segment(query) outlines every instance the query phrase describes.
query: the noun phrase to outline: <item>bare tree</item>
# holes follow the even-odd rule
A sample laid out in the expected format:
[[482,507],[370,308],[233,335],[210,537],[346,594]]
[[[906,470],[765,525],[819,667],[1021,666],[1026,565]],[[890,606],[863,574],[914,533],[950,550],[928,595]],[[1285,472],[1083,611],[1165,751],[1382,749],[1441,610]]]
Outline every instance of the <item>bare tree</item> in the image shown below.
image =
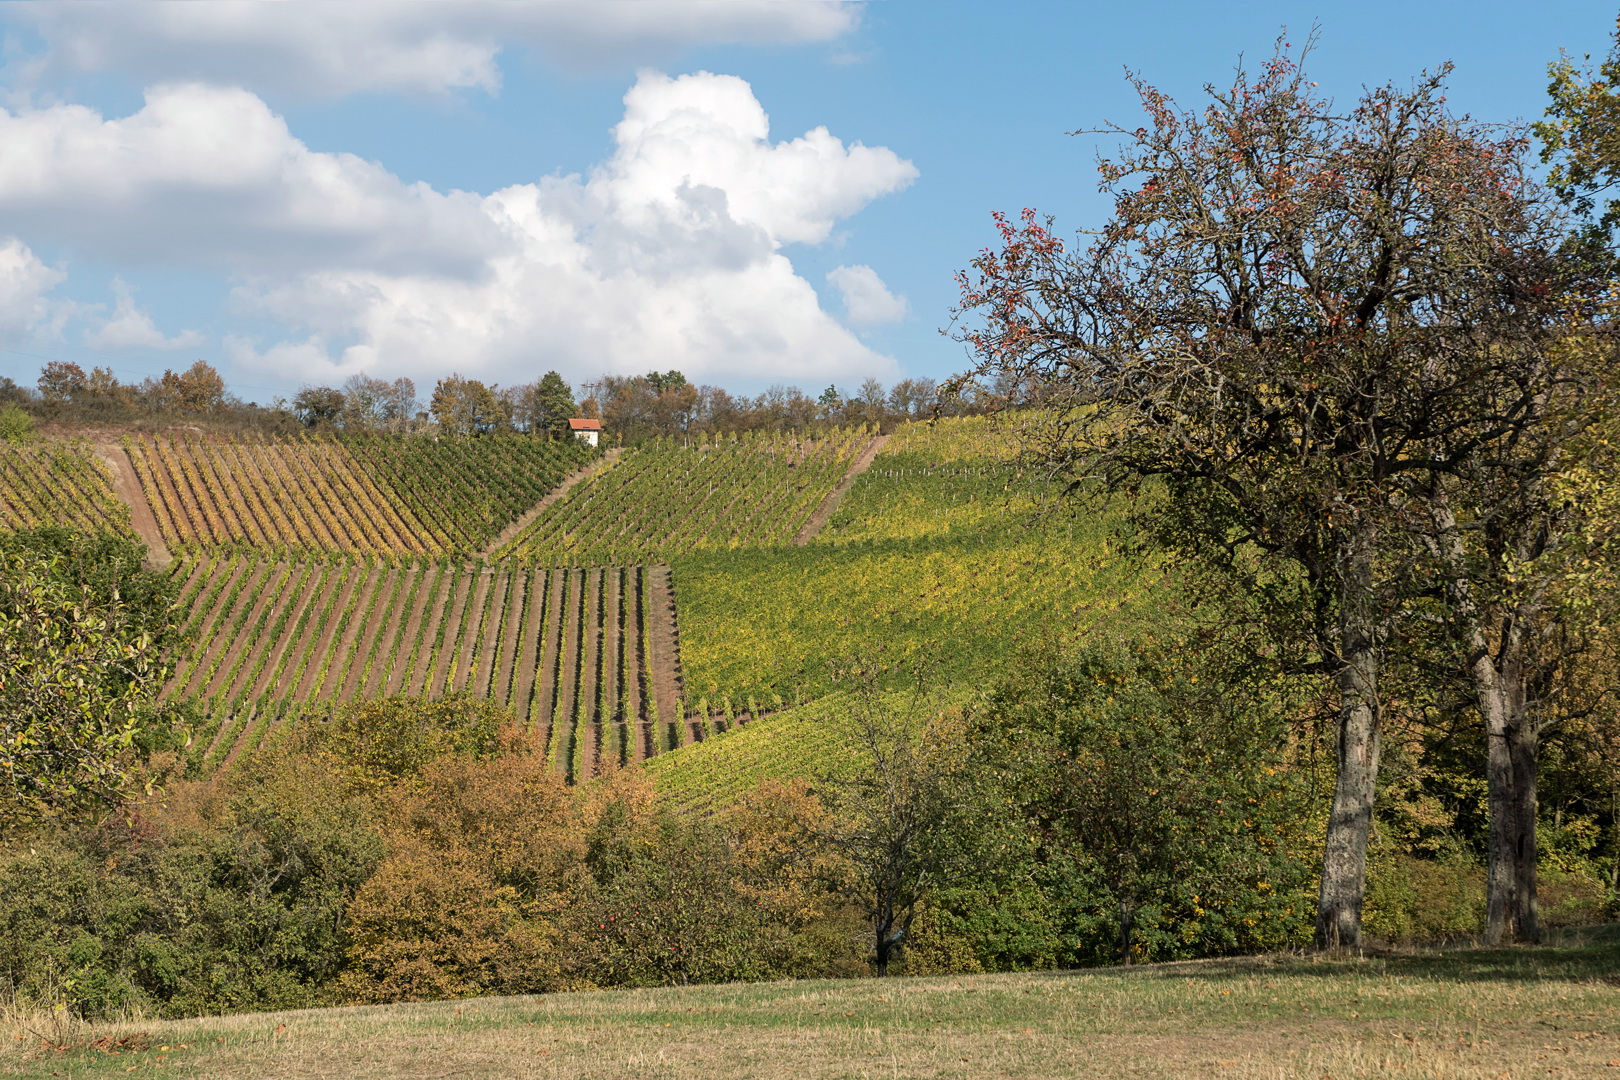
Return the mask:
[[842,672],[839,680],[851,689],[846,713],[829,721],[837,727],[841,745],[840,766],[817,777],[816,789],[830,812],[822,842],[845,856],[850,872],[829,883],[865,915],[871,925],[875,971],[883,977],[903,950],[919,906],[961,861],[960,790],[965,741],[960,726],[937,714],[920,678],[909,692],[883,692],[880,671],[868,664]]

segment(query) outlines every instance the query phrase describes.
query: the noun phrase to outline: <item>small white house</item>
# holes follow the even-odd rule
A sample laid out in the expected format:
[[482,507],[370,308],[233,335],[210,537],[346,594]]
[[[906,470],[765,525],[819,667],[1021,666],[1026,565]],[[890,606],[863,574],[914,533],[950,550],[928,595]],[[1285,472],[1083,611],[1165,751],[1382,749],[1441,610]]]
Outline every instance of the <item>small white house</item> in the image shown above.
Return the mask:
[[601,427],[601,423],[599,419],[573,418],[569,420],[569,429],[576,439],[587,443],[594,448],[598,446]]

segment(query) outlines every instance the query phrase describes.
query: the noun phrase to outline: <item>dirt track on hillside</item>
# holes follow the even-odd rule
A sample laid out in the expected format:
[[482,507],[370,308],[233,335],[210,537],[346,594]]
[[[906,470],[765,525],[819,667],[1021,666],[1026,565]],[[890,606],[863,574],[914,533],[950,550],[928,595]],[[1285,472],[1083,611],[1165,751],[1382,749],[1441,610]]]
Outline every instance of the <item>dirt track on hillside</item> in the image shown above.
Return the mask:
[[842,480],[823,500],[816,510],[796,534],[793,541],[794,546],[804,546],[822,530],[836,511],[843,498],[853,486],[860,475],[866,470],[889,439],[888,435],[877,435],[869,444],[862,454],[853,461]]
[[156,519],[136,476],[133,464],[123,447],[115,443],[97,442],[92,444],[112,475],[113,490],[130,508],[132,529],[148,548],[147,565],[156,568],[168,566],[174,558],[166,545]]

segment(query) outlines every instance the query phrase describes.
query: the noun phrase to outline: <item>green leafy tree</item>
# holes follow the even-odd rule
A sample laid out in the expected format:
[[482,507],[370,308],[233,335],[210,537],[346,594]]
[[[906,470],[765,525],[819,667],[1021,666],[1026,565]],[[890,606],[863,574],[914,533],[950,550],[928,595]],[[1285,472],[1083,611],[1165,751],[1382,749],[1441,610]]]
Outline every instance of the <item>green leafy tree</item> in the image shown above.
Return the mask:
[[85,532],[65,526],[44,526],[0,535],[0,552],[50,566],[53,579],[73,590],[86,589],[93,603],[102,608],[118,606],[132,629],[150,635],[159,650],[171,644],[176,631],[173,607],[181,584],[165,573],[144,569],[145,546],[129,537],[104,530]]
[[579,415],[571,388],[555,370],[546,372],[536,387],[533,426],[535,431],[543,431],[555,437],[567,436],[568,420]]
[[655,394],[662,394],[668,391],[677,391],[689,385],[687,380],[683,373],[674,369],[662,373],[655,371],[647,373],[646,379]]
[[1579,62],[1566,54],[1550,65],[1549,103],[1543,120],[1532,127],[1542,144],[1542,161],[1550,165],[1547,182],[1585,222],[1578,246],[1586,256],[1612,266],[1612,236],[1620,221],[1620,199],[1613,194],[1620,181],[1620,20],[1617,25],[1609,55],[1594,70],[1587,55]]
[[1080,885],[1068,902],[1112,914],[1118,962],[1130,964],[1145,951],[1139,939],[1144,921],[1164,939],[1194,941],[1210,952],[1287,945],[1307,927],[1309,862],[1301,856],[1309,813],[1277,748],[1286,743],[1286,725],[1252,698],[1217,680],[1200,680],[1196,668],[1154,646],[1091,646],[1070,657],[1042,657],[1005,682],[975,715],[970,739],[976,758],[995,777],[1052,861],[1074,864]]
[[91,585],[65,582],[57,556],[44,559],[16,549],[0,551],[0,793],[0,826],[17,827],[92,806],[117,804],[127,784],[130,753],[142,711],[163,678],[155,636],[140,624],[115,589],[108,598],[98,597]]

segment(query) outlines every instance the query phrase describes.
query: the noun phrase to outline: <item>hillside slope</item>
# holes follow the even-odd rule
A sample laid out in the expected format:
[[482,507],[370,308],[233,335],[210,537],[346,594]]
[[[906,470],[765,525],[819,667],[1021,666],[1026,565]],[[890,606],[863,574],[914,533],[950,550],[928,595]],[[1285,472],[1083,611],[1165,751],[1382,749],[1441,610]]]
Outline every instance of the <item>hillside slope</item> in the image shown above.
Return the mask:
[[1139,617],[1158,617],[1175,598],[1158,569],[1122,561],[1112,519],[1043,512],[1046,490],[1006,467],[1007,448],[985,419],[964,419],[902,426],[854,485],[825,529],[804,547],[753,548],[688,554],[672,560],[680,609],[684,666],[689,696],[805,700],[830,692],[829,665],[881,653],[885,663],[923,659],[937,680],[972,682],[992,674],[1021,648],[1081,636],[1100,624],[1121,625]]
[[593,460],[596,452],[571,441],[557,442],[514,436],[462,439],[377,435],[305,436],[277,439],[239,439],[183,433],[127,436],[123,441],[166,543],[173,550],[204,556],[225,549],[254,548],[286,555],[473,556],[578,468]]
[[0,441],[0,529],[21,529],[47,525],[64,525],[84,529],[107,528],[131,536],[130,511],[114,490],[113,477],[92,446],[84,440],[38,439],[20,443]]
[[657,622],[673,618],[658,568],[616,567],[497,570],[457,564],[394,565],[348,561],[296,563],[239,555],[176,567],[185,580],[181,604],[189,617],[166,697],[201,702],[209,741],[225,730],[242,734],[206,748],[204,764],[218,764],[242,747],[271,736],[279,724],[336,702],[404,694],[436,698],[457,691],[501,702],[529,727],[545,733],[558,768],[575,778],[592,775],[610,763],[629,763],[690,740],[690,732],[679,729],[673,695],[665,688],[679,682],[676,659],[663,645],[674,633]]
[[841,429],[813,437],[769,433],[682,442],[659,440],[632,450],[614,465],[573,488],[536,522],[495,553],[496,558],[540,565],[586,565],[662,561],[687,552],[787,545],[845,476],[849,466],[876,437],[865,429]]

